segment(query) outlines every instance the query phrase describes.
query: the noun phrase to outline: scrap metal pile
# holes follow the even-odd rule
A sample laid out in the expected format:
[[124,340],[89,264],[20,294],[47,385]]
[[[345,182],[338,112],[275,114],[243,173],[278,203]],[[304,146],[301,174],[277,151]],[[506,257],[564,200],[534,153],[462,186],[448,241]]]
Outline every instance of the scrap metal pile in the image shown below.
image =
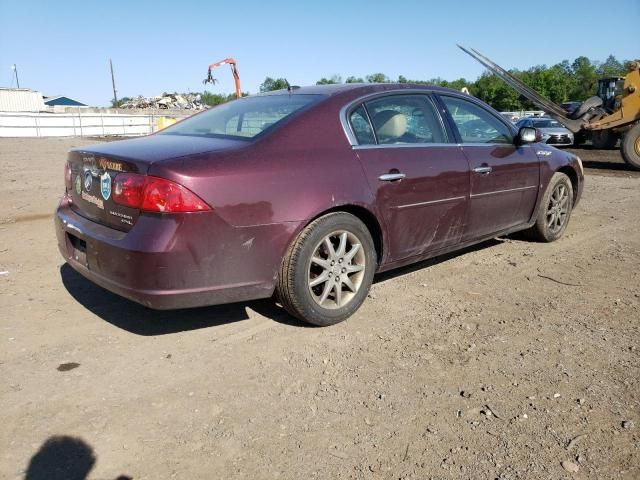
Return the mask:
[[138,96],[120,105],[120,108],[131,109],[173,109],[200,110],[207,107],[202,102],[201,94],[191,94],[183,95],[176,93],[165,93],[159,96],[150,97]]

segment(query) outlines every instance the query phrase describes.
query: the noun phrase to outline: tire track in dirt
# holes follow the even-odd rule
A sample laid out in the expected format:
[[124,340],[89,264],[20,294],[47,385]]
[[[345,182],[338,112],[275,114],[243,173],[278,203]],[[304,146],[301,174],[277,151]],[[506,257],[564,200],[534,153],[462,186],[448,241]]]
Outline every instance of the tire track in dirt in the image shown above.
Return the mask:
[[45,219],[49,219],[53,220],[53,213],[42,213],[40,214],[32,214],[11,218],[13,217],[4,218],[0,220],[0,225],[8,225],[18,223],[28,222],[41,220]]

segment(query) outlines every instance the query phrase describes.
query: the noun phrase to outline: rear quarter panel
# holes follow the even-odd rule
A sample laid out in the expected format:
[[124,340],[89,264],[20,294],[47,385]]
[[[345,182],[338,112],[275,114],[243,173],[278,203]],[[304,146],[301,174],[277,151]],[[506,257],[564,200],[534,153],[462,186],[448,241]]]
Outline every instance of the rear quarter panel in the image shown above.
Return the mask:
[[360,164],[351,149],[339,120],[339,110],[344,101],[331,98],[316,106],[262,139],[231,152],[215,152],[155,163],[150,167],[149,174],[175,180],[193,191],[209,204],[220,218],[233,227],[243,228],[261,225],[289,224],[291,235],[274,239],[273,254],[281,259],[297,234],[309,221],[325,211],[344,205],[357,205],[370,210],[377,218],[372,196]]
[[369,205],[372,198],[359,163],[350,148],[340,124],[335,101],[329,99],[266,137],[235,151],[198,155],[155,163],[150,167],[149,174],[176,180],[199,195],[224,219],[232,225],[239,226],[286,222],[299,222],[311,218],[318,212],[346,203]]

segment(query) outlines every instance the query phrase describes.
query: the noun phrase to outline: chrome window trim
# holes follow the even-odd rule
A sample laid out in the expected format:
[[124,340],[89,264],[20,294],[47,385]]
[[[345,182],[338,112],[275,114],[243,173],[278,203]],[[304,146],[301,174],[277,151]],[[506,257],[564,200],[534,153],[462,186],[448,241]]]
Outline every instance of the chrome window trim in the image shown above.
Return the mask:
[[[462,147],[469,146],[477,147],[484,146],[508,146],[516,148],[520,147],[512,143],[493,143],[495,142],[490,143],[470,142],[466,143],[462,143],[458,144]],[[522,146],[526,146],[529,144],[524,144],[526,145],[520,145]]]
[[353,151],[354,150],[385,149],[394,148],[431,148],[440,147],[438,148],[447,147],[460,147],[460,145],[453,143],[403,143],[401,144],[374,144],[356,145],[352,146]]
[[[403,88],[401,89],[394,89],[370,93],[353,100],[348,103],[341,108],[339,114],[339,119],[344,132],[351,147],[362,147],[373,144],[361,145],[360,146],[349,122],[349,116],[355,108],[361,104],[364,106],[368,116],[369,113],[364,104],[379,97],[399,95],[427,95],[427,101],[431,103],[441,125],[445,138],[448,138],[447,130],[437,104],[430,96],[436,92],[432,89],[427,88],[423,89]],[[418,146],[434,145],[431,143],[418,143],[409,145]],[[371,118],[369,121],[377,142],[377,137],[371,123]],[[394,147],[399,145],[387,144]],[[382,146],[378,144],[374,146]]]

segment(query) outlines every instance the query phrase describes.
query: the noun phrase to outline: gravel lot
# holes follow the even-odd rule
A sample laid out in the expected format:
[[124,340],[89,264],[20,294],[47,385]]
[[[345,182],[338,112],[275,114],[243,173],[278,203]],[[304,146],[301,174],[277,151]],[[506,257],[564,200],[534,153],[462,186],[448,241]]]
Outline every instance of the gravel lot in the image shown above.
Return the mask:
[[[515,237],[497,239],[459,253],[379,276],[364,307],[347,322],[328,328],[309,328],[291,319],[270,300],[176,312],[152,312],[90,284],[63,263],[56,246],[51,217],[63,185],[63,166],[68,147],[93,143],[92,139],[0,139],[0,330],[0,478],[13,479],[75,478],[114,479],[122,475],[137,479],[247,478],[320,479],[640,479],[640,175],[621,166],[618,153],[578,149],[588,171],[584,195],[564,238],[553,244],[530,243]],[[55,477],[56,467],[71,469]]]

